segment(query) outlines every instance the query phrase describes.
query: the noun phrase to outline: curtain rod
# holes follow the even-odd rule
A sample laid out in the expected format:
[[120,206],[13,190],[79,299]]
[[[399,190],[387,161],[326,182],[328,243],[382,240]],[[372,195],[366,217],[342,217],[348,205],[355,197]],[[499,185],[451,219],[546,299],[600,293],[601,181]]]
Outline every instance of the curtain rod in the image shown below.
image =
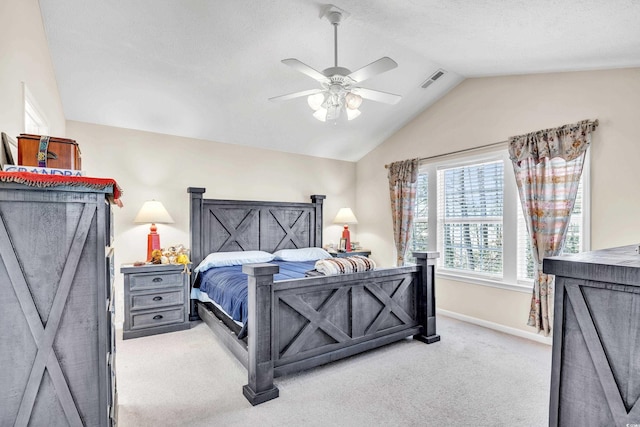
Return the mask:
[[[452,155],[470,152],[476,151],[492,147],[496,147],[501,145],[505,145],[509,142],[505,140],[506,141],[502,141],[466,149],[463,149],[447,153],[426,157],[422,157],[418,159],[420,162],[433,159],[450,156]],[[389,163],[384,166],[388,169]]]

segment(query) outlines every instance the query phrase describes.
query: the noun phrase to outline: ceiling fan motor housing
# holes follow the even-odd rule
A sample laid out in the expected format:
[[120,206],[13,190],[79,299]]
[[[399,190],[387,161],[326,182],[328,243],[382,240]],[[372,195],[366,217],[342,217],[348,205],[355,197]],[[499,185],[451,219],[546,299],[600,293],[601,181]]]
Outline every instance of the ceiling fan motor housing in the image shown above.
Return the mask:
[[323,74],[329,78],[333,80],[334,77],[338,76],[344,79],[344,78],[352,72],[348,69],[343,67],[339,67],[335,66],[337,67],[331,67],[324,70],[323,69]]

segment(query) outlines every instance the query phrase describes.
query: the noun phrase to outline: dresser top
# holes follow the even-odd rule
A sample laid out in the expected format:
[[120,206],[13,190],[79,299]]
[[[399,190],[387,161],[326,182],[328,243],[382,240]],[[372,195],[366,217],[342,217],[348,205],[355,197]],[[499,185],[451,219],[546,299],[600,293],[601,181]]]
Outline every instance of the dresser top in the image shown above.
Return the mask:
[[586,252],[545,258],[543,262],[543,271],[548,274],[567,277],[640,286],[640,254],[635,252],[639,245],[629,245],[625,246]]

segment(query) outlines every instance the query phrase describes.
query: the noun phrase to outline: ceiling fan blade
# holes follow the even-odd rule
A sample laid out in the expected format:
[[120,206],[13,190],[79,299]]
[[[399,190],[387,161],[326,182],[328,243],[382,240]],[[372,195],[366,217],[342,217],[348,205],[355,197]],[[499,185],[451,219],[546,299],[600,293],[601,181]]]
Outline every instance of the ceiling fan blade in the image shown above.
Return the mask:
[[368,79],[378,74],[388,71],[397,67],[398,65],[395,61],[388,57],[383,57],[351,73],[347,76],[355,82],[357,83]]
[[297,70],[322,83],[330,81],[324,74],[323,74],[298,60],[294,58],[288,58],[290,59],[285,59],[281,61],[283,63]]
[[296,92],[288,94],[275,97],[269,98],[270,101],[278,102],[280,101],[284,101],[296,98],[314,94],[319,93],[323,91],[323,89],[310,89],[312,90],[308,90]]
[[353,88],[351,91],[355,94],[359,95],[363,98],[379,102],[390,104],[395,104],[400,101],[402,97],[399,95],[394,94],[375,90],[363,88]]

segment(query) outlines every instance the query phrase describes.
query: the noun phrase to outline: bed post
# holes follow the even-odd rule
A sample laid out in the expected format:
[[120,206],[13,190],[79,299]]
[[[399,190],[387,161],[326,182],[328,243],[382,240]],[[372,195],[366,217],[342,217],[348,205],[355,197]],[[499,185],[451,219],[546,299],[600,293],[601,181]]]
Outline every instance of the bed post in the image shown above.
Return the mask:
[[413,255],[416,259],[417,264],[421,267],[420,272],[420,280],[416,291],[417,319],[422,328],[421,334],[414,335],[414,339],[430,344],[435,342],[440,341],[440,337],[436,332],[435,293],[435,264],[436,260],[439,256],[439,252],[413,252]]
[[243,394],[252,405],[256,405],[278,397],[280,391],[273,385],[274,371],[274,351],[272,318],[273,308],[273,275],[279,273],[279,266],[272,264],[249,264],[242,267],[243,273],[248,274],[248,384],[243,386]]
[[[197,267],[203,258],[202,249],[202,241],[199,236],[202,236],[202,205],[203,193],[207,190],[204,188],[192,187],[188,187],[187,191],[190,193],[190,243],[190,254],[192,266]],[[189,320],[192,321],[199,320],[199,316],[195,304],[195,300],[190,299],[190,313]],[[195,280],[195,274],[190,276],[192,281]],[[194,240],[194,236],[198,236],[198,238]]]
[[315,206],[315,220],[314,229],[310,231],[314,237],[314,243],[312,246],[318,247],[322,247],[323,215],[322,217],[323,209],[323,200],[327,197],[324,195],[311,195],[312,202]]

